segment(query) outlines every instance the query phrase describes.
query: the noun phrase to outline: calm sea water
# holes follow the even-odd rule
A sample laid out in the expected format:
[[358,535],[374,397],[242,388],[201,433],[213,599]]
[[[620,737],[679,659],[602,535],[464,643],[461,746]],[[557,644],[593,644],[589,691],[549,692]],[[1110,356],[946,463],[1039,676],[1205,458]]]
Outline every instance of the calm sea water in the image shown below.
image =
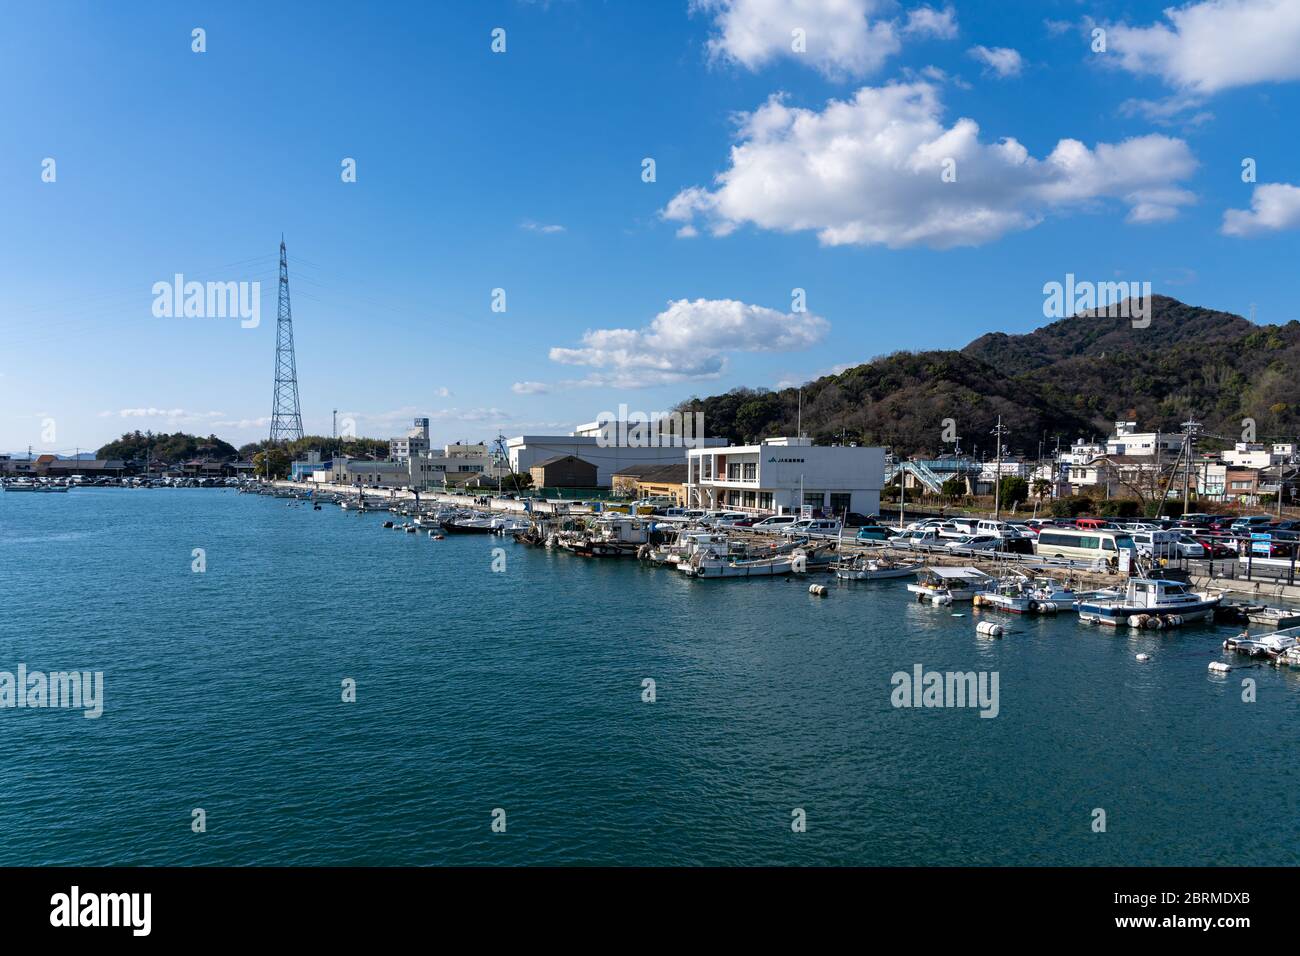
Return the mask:
[[[86,489],[59,496],[0,494],[0,670],[103,670],[106,711],[95,721],[73,711],[0,709],[0,864],[1298,864],[1300,673],[1260,667],[1217,678],[1206,673],[1223,633],[1201,626],[1164,636],[1083,628],[1072,615],[1010,622],[1013,633],[998,642],[977,638],[973,613],[913,605],[900,584],[833,584],[829,599],[811,598],[805,581],[691,582],[675,572],[535,550],[484,536],[432,539],[380,529],[384,516],[322,511],[227,491]],[[1001,714],[982,720],[974,709],[894,709],[890,676],[919,662],[928,669],[998,671]],[[1241,678],[1255,678],[1258,701],[1243,704]],[[192,809],[207,811],[207,833],[191,832]],[[641,702],[645,677],[657,681],[657,703]],[[491,832],[493,809],[506,810],[506,834]],[[791,832],[792,809],[806,811],[807,832]],[[343,679],[356,679],[357,702],[341,701]],[[506,549],[506,571],[491,571],[493,547]],[[206,573],[192,572],[192,549],[206,550]],[[1106,811],[1106,833],[1092,833],[1093,808]]]

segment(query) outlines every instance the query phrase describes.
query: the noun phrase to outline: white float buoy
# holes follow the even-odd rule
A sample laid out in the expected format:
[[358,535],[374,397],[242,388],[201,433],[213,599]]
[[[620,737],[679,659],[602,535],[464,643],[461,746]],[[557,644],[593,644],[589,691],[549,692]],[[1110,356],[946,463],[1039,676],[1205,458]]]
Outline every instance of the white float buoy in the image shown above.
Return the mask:
[[811,595],[823,597],[828,595],[828,586],[817,584],[810,585],[808,590]]
[[1146,662],[1150,660],[1150,656],[1145,653],[1140,653],[1136,655],[1136,660],[1139,662]]
[[1223,662],[1213,661],[1208,664],[1208,669],[1213,672],[1220,673],[1224,673],[1228,672],[1232,669],[1230,665]]
[[1002,625],[994,622],[981,622],[977,624],[977,633],[985,636],[994,637],[1002,637],[1004,630]]

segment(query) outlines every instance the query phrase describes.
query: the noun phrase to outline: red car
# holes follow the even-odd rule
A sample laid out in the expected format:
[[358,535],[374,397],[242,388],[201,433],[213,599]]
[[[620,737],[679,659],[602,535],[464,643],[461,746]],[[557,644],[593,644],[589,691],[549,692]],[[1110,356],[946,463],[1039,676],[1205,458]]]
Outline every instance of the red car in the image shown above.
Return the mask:
[[1202,546],[1205,550],[1207,557],[1212,559],[1225,558],[1232,558],[1237,556],[1237,552],[1226,544],[1217,539],[1206,536],[1192,535],[1192,539]]

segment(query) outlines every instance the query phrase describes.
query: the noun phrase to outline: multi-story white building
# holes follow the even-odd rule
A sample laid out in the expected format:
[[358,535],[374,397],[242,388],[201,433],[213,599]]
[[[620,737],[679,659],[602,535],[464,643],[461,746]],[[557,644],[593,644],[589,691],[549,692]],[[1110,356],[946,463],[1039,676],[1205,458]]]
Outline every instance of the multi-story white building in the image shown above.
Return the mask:
[[1177,454],[1183,443],[1183,437],[1181,433],[1138,432],[1136,421],[1115,421],[1115,433],[1107,440],[1106,454],[1139,457],[1156,456],[1158,449],[1160,454],[1172,453]]
[[429,451],[430,447],[429,428],[429,418],[416,418],[412,427],[405,436],[390,439],[390,460],[406,460]]
[[1288,443],[1272,444],[1237,442],[1233,449],[1223,451],[1221,457],[1226,464],[1236,467],[1260,469],[1287,462],[1294,446]]
[[688,449],[686,494],[690,507],[778,513],[798,512],[804,505],[840,516],[846,510],[863,514],[878,514],[880,506],[880,492],[884,483],[885,451],[882,447],[814,446],[808,438],[770,438],[757,445]]
[[1058,457],[1058,462],[1068,465],[1079,464],[1085,464],[1107,453],[1107,446],[1100,443],[1083,441],[1080,437],[1071,446],[1069,452],[1061,452]]

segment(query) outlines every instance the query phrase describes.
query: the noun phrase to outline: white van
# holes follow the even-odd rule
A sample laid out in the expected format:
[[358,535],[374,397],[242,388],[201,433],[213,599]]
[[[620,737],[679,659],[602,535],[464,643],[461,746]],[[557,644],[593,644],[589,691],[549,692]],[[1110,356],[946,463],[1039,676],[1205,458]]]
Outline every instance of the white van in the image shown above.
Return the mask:
[[787,536],[834,537],[840,535],[841,523],[836,519],[800,519],[786,526],[781,533]]
[[1087,529],[1081,530],[1045,527],[1034,541],[1035,553],[1040,557],[1061,558],[1087,561],[1093,563],[1099,562],[1113,567],[1118,565],[1118,552],[1125,549],[1136,557],[1136,548],[1132,537],[1125,532],[1111,529]]
[[1132,531],[1130,536],[1138,553],[1148,558],[1172,558],[1180,555],[1179,541],[1180,535],[1176,532],[1153,529],[1149,530],[1144,529]]
[[782,515],[772,515],[755,522],[750,529],[756,532],[779,532],[799,520],[796,514],[784,514]]

